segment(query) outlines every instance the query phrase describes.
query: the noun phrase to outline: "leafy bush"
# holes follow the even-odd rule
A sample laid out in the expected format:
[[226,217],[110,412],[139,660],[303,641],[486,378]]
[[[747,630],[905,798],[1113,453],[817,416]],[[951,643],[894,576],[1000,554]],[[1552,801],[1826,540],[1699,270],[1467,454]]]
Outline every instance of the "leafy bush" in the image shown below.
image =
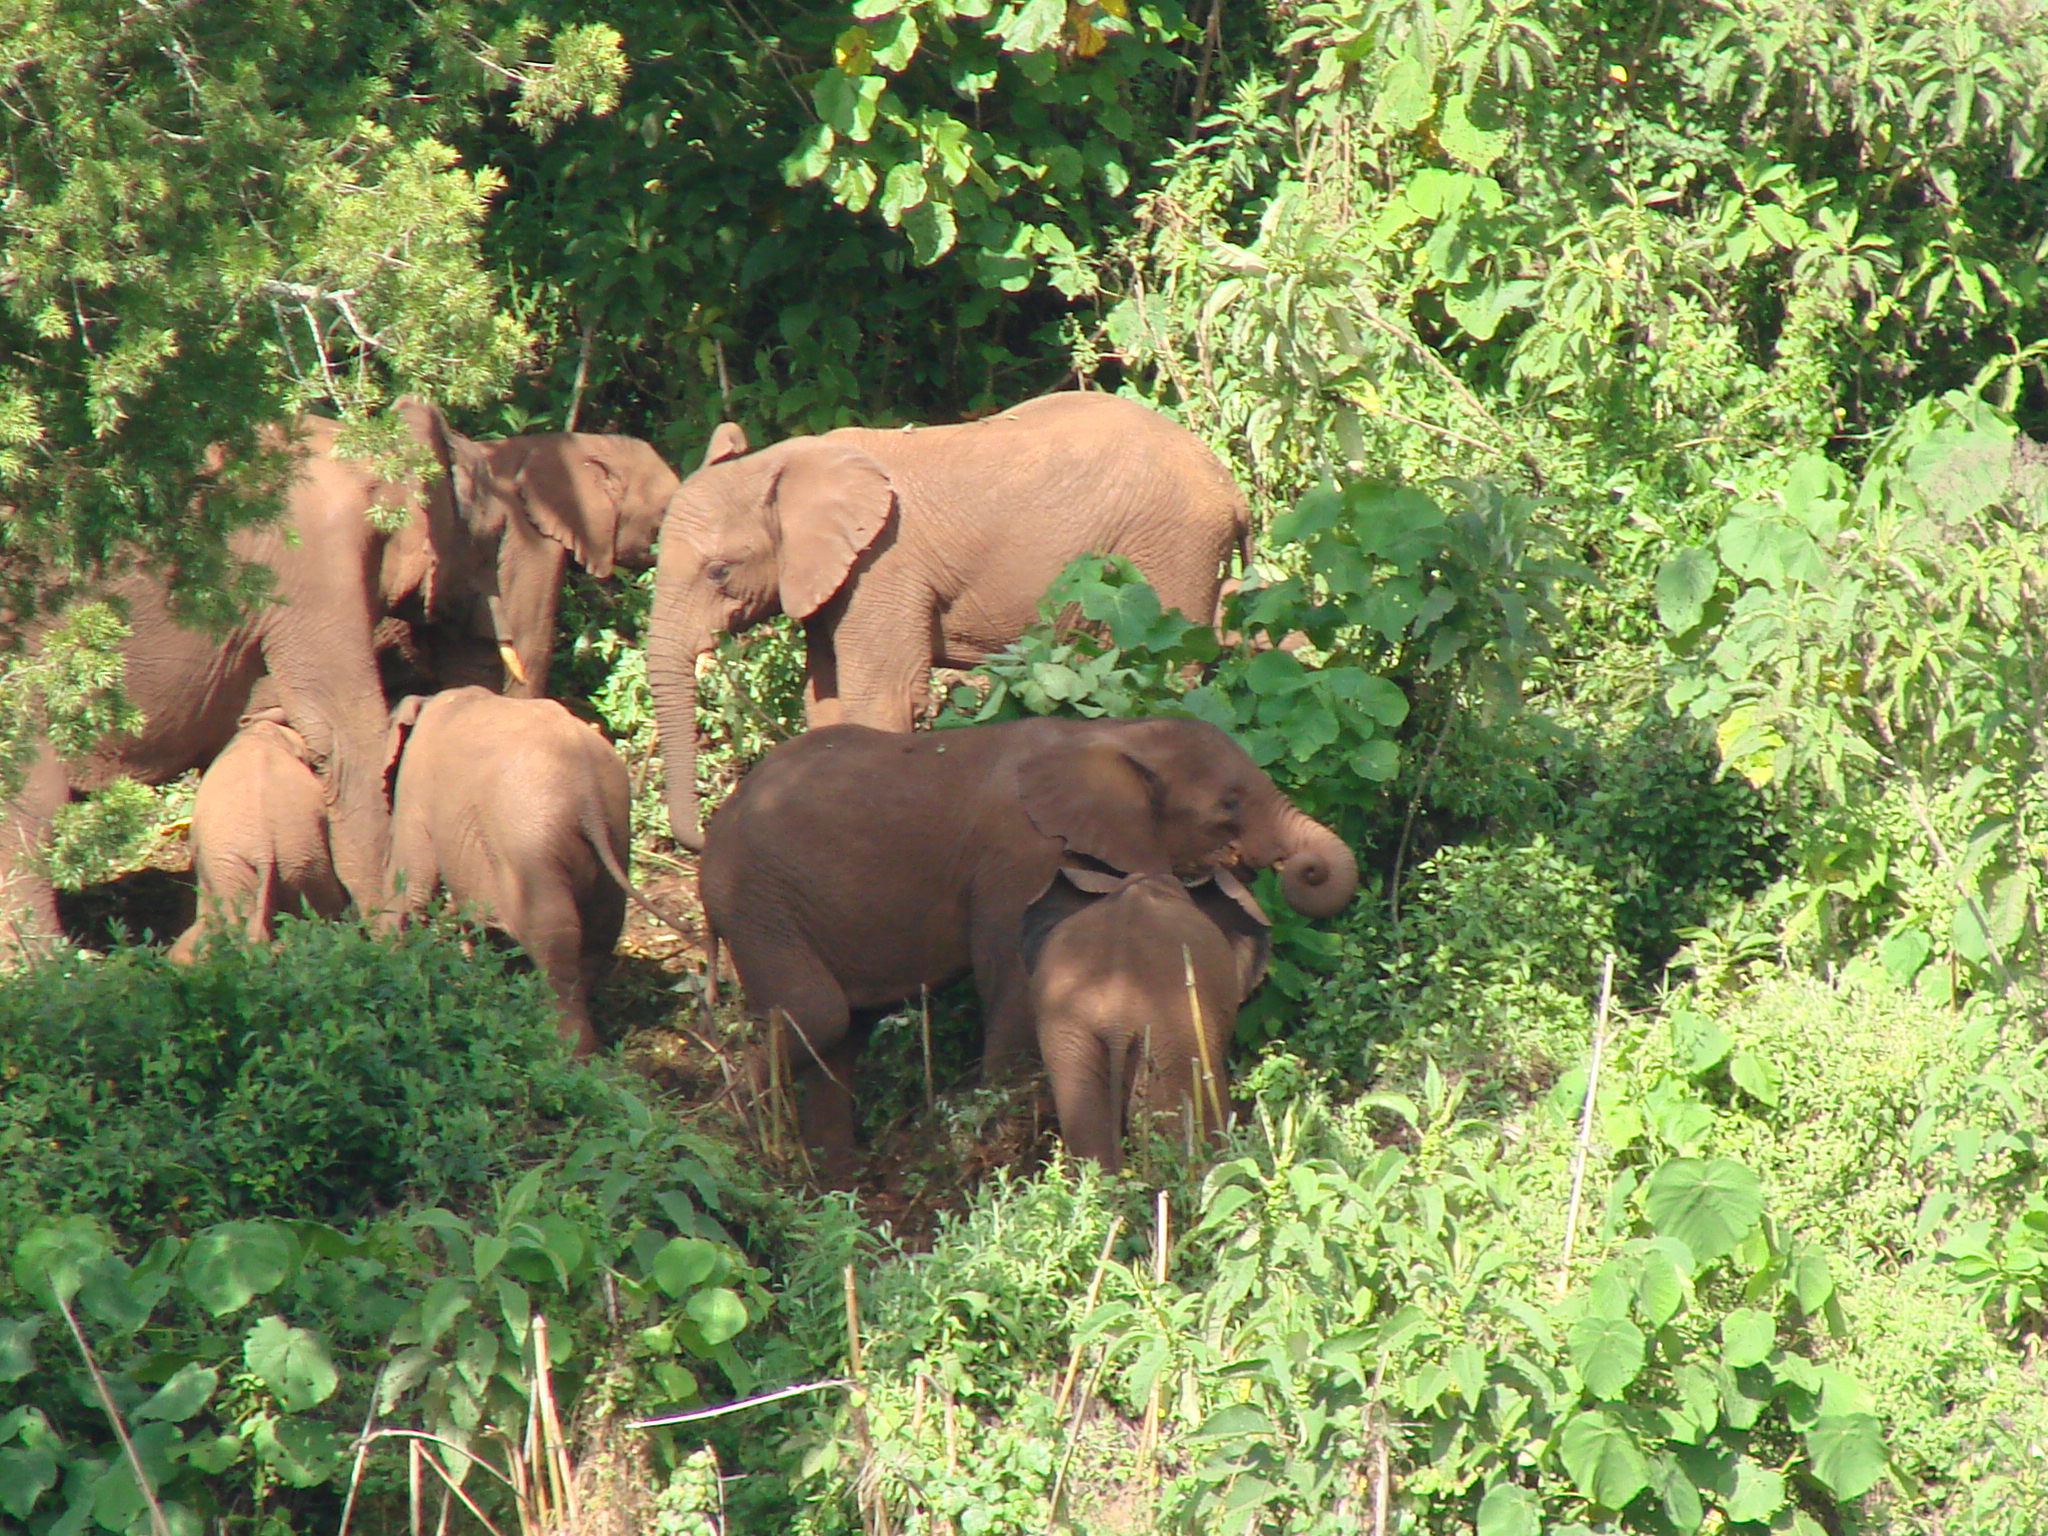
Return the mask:
[[1614,950],[1614,897],[1598,878],[1539,838],[1524,846],[1467,845],[1441,850],[1420,865],[1402,886],[1397,915],[1369,907],[1341,936],[1341,958],[1326,983],[1310,988],[1306,1013],[1279,1037],[1288,1049],[1355,1082],[1412,1075],[1424,1057],[1515,1091],[1544,1085],[1584,1048],[1604,957]]
[[[710,1147],[595,1068],[565,1058],[543,984],[428,928],[387,941],[348,925],[284,923],[275,949],[219,943],[188,969],[141,949],[38,965],[0,988],[0,1238],[13,1260],[0,1282],[0,1511],[32,1534],[147,1527],[142,1495],[79,1357],[88,1347],[175,1533],[211,1526],[331,1532],[348,1497],[386,1529],[404,1521],[404,1451],[386,1432],[433,1436],[434,1455],[460,1469],[464,1449],[504,1464],[548,1392],[597,1416],[695,1402],[707,1371],[743,1387],[754,1377],[732,1341],[767,1309],[756,1277],[718,1223],[730,1174]],[[468,1492],[488,1512],[508,1502],[490,1478],[472,1478]],[[352,1440],[369,1429],[366,1479],[353,1491]],[[657,1434],[651,1449],[673,1461],[687,1446]]]
[[438,1202],[506,1175],[520,1159],[610,1105],[612,1089],[563,1055],[552,1003],[537,975],[514,973],[489,949],[469,958],[444,930],[421,929],[387,941],[350,924],[286,922],[274,949],[217,942],[192,967],[177,967],[149,948],[120,949],[100,960],[47,960],[0,988],[0,1243],[12,1241],[30,1218],[92,1212],[132,1238],[259,1215],[334,1218],[407,1195]]

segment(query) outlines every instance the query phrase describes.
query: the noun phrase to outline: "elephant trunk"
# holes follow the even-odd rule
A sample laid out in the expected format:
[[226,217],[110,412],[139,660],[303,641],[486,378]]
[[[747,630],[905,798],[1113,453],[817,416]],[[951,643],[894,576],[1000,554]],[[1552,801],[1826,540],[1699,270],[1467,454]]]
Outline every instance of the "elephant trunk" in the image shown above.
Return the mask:
[[1351,848],[1331,830],[1301,812],[1276,789],[1271,792],[1272,804],[1267,816],[1260,819],[1271,841],[1244,848],[1245,861],[1256,866],[1277,868],[1284,897],[1298,913],[1315,918],[1331,916],[1346,906],[1354,896],[1359,882],[1356,860]]
[[647,640],[647,671],[662,746],[666,802],[672,837],[683,848],[701,851],[703,839],[696,782],[697,736],[697,659],[713,647],[709,626],[692,626],[688,615],[674,613],[658,594]]

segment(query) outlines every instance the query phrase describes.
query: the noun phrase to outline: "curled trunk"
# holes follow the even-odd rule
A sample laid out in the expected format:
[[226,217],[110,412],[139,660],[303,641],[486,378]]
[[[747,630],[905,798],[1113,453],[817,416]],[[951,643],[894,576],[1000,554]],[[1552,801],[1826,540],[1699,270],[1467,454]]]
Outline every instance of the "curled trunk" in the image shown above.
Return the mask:
[[1263,818],[1264,838],[1246,841],[1244,860],[1256,866],[1277,868],[1284,897],[1297,912],[1315,918],[1331,916],[1347,905],[1355,894],[1359,882],[1355,856],[1349,846],[1332,831],[1302,812],[1275,789],[1267,816]]

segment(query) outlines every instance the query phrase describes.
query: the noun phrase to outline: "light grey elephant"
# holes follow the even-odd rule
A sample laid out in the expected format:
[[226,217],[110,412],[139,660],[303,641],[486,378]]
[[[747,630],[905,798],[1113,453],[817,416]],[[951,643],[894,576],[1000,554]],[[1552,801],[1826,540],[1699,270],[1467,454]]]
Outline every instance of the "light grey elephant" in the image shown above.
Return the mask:
[[274,706],[245,718],[236,735],[202,776],[196,793],[189,837],[199,894],[196,920],[173,945],[167,957],[177,963],[191,963],[208,934],[238,925],[250,942],[269,942],[276,913],[305,910],[322,917],[338,917],[349,902],[336,871],[329,839],[327,805],[304,738],[284,723],[282,708]]
[[1123,1166],[1125,1131],[1150,1127],[1171,1134],[1189,1113],[1199,1128],[1221,1130],[1229,1102],[1227,1055],[1240,1003],[1262,980],[1270,948],[1269,921],[1249,891],[1222,867],[1191,886],[1171,873],[1124,875],[1070,863],[1025,913],[1022,947],[1039,1050],[1053,1086],[1062,1135],[1071,1150],[1115,1172]]
[[679,486],[664,518],[646,663],[661,735],[671,831],[687,847],[701,847],[695,777],[697,662],[725,634],[783,612],[803,623],[807,650],[806,715],[811,727],[839,722],[908,731],[926,697],[931,666],[968,667],[1014,640],[1037,620],[1040,598],[1070,560],[1089,552],[1129,556],[1166,605],[1202,622],[1213,620],[1225,559],[1243,548],[1249,522],[1246,501],[1222,463],[1193,433],[1137,402],[1093,391],[1042,396],[975,423],[900,430],[843,429],[749,453],[743,432],[728,423],[715,434],[702,466]]

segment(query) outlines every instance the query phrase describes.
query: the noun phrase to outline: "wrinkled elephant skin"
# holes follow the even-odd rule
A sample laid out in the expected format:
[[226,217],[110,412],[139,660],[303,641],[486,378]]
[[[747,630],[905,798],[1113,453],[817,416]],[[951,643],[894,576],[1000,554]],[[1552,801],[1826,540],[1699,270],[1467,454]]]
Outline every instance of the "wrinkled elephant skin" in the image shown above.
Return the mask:
[[715,436],[702,466],[677,489],[664,524],[646,659],[662,739],[671,830],[685,846],[700,846],[695,778],[697,661],[724,635],[783,612],[801,621],[805,632],[807,724],[853,723],[907,731],[927,698],[931,666],[970,667],[1035,624],[1044,591],[1073,558],[1089,552],[1129,556],[1166,606],[1205,622],[1214,617],[1224,561],[1247,537],[1247,503],[1225,468],[1194,434],[1134,401],[1094,391],[1046,395],[975,423],[901,430],[844,429],[747,453],[744,435],[728,424]]
[[1026,914],[1065,864],[1204,881],[1221,869],[1277,867],[1286,900],[1309,916],[1331,915],[1356,892],[1356,860],[1341,839],[1297,810],[1231,738],[1211,725],[1183,719],[1073,721],[1047,718],[912,735],[843,724],[813,731],[770,751],[708,822],[699,879],[708,923],[729,948],[752,1013],[802,1034],[780,1046],[806,1087],[805,1135],[825,1151],[832,1176],[843,1179],[852,1161],[851,1076],[856,1025],[971,970],[984,1003],[986,1070],[998,1075],[1028,1056],[1035,1035],[1020,942]]

